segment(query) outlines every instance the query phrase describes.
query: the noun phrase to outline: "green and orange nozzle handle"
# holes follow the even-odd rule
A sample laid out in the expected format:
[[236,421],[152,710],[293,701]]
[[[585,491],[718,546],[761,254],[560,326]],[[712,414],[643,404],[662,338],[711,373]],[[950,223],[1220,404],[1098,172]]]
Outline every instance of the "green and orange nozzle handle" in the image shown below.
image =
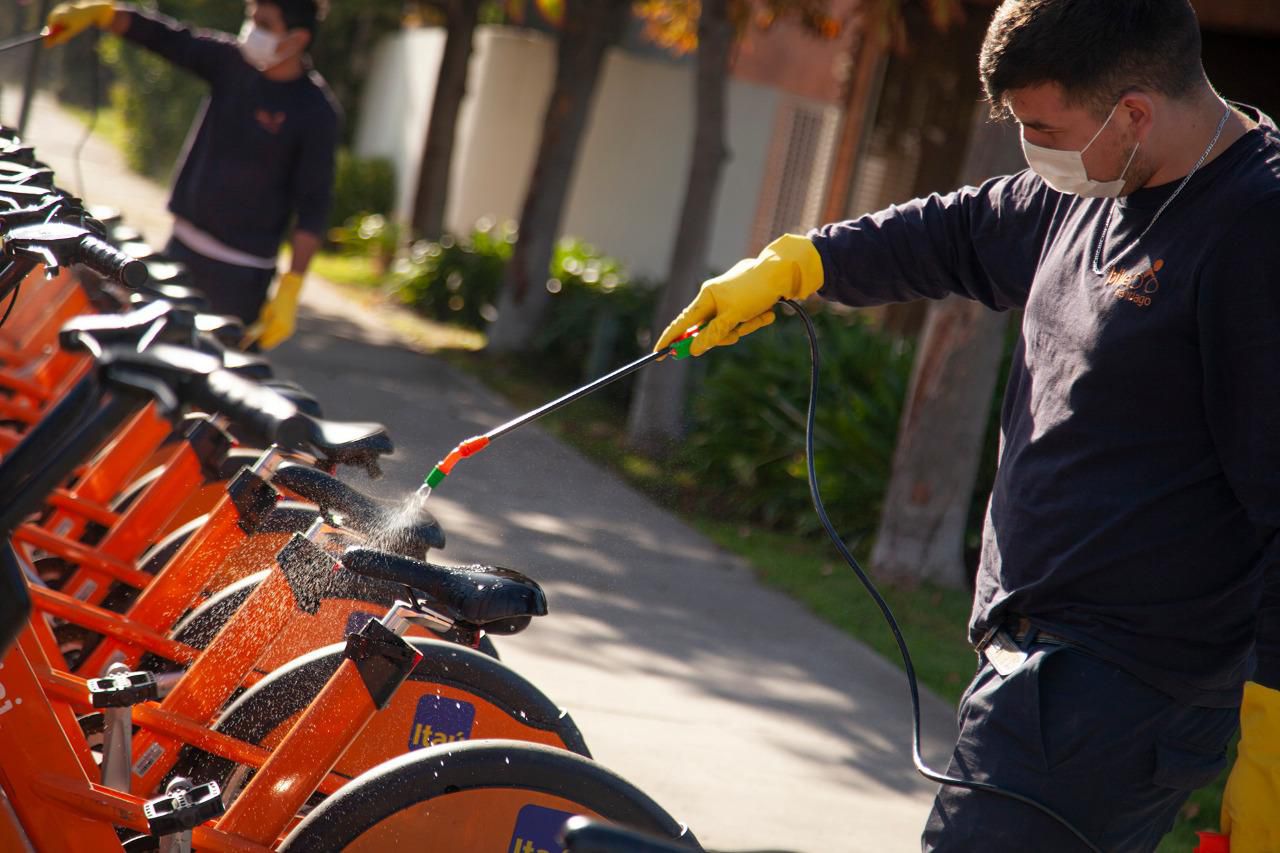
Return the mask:
[[427,476],[418,491],[420,495],[426,495],[444,481],[458,462],[482,451],[495,439],[627,375],[652,362],[661,360],[669,355],[678,360],[689,357],[693,337],[702,327],[696,324],[675,340],[665,350],[653,352],[594,381],[480,435],[469,438],[459,444],[435,466]]

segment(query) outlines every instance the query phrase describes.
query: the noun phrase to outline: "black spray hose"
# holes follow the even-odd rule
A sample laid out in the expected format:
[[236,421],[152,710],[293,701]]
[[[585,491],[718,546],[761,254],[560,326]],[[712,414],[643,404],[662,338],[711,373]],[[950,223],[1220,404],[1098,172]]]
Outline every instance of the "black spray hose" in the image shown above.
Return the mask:
[[73,152],[73,157],[78,193],[81,199],[87,198],[82,163],[82,153],[95,131],[99,118],[101,103],[101,59],[99,53],[100,36],[95,30],[91,36],[93,43],[90,52],[90,105],[89,118],[84,131]]
[[880,610],[893,635],[903,662],[910,692],[912,709],[912,756],[915,769],[924,777],[938,784],[999,795],[1033,807],[1060,824],[1094,853],[1103,852],[1069,821],[1046,805],[1028,796],[988,783],[948,776],[930,768],[924,762],[920,749],[921,715],[917,678],[908,648],[898,623],[889,606],[836,531],[825,509],[819,490],[814,459],[814,439],[820,368],[820,357],[816,331],[811,319],[799,304],[792,300],[782,300],[795,310],[803,321],[809,338],[811,357],[810,391],[805,433],[805,445],[808,480],[814,508],[831,541],[858,578]]

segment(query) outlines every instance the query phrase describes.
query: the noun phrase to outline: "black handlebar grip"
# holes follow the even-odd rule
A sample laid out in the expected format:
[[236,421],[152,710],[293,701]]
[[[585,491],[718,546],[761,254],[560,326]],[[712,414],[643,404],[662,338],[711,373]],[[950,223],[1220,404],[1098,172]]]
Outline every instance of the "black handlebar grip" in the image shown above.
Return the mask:
[[93,235],[86,235],[81,241],[76,261],[85,265],[98,274],[133,289],[139,288],[146,284],[149,274],[144,263],[123,253],[104,241]]
[[218,369],[205,376],[203,392],[196,395],[195,403],[223,414],[234,422],[255,433],[257,437],[267,442],[277,444],[287,449],[299,449],[308,442],[312,429],[310,421],[284,396],[272,389],[236,375],[226,370]]

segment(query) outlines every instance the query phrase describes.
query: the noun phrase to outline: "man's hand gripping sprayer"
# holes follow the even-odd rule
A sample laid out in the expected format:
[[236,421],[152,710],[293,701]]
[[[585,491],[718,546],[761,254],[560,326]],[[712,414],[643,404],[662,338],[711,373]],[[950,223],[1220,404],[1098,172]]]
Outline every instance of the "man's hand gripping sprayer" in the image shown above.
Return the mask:
[[501,425],[481,435],[469,438],[460,443],[433,468],[417,491],[418,498],[425,499],[447,477],[458,462],[482,451],[495,439],[589,394],[610,383],[627,375],[652,362],[661,360],[669,355],[678,360],[689,357],[693,337],[702,326],[694,326],[673,341],[667,349],[651,353],[563,396]]

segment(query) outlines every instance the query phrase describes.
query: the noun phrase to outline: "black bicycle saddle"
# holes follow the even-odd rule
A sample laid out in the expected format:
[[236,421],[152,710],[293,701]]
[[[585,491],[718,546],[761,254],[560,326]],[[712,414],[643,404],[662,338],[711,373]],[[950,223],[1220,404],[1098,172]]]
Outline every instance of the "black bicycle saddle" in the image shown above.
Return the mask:
[[100,332],[86,328],[69,337],[82,350],[93,351],[99,363],[109,370],[147,382],[163,408],[174,409],[185,406],[226,415],[234,424],[250,432],[258,440],[288,449],[310,449],[332,464],[360,465],[376,473],[378,459],[395,449],[384,427],[375,423],[325,421],[307,416],[278,391],[225,369],[221,358],[190,347],[157,342],[140,350],[136,344],[105,346],[102,339],[118,331],[109,325]]
[[210,338],[199,342],[199,348],[203,351],[218,355],[222,358],[224,368],[242,376],[261,381],[273,379],[273,370],[268,360],[260,355],[229,349],[214,339]]
[[410,517],[401,519],[402,509],[399,505],[370,497],[331,475],[311,467],[287,461],[279,466],[271,477],[272,482],[319,506],[323,510],[342,514],[342,524],[365,536],[381,538],[386,546],[404,555],[424,557],[430,548],[440,549],[445,546],[446,538],[436,518],[422,506]]
[[515,633],[524,629],[534,616],[545,615],[548,611],[545,593],[535,581],[519,572],[504,568],[478,565],[459,567],[446,567],[365,547],[348,548],[341,559],[343,566],[358,574],[410,587],[423,593],[424,603],[458,622],[493,633]]
[[163,300],[175,306],[194,312],[208,311],[209,305],[208,300],[203,292],[196,288],[176,283],[150,282],[135,290],[130,296],[131,301],[135,306],[158,300]]
[[143,304],[139,307],[123,313],[86,314],[69,319],[60,330],[60,345],[71,352],[86,348],[82,338],[86,335],[103,347],[122,346],[144,347],[157,342],[192,346],[200,351],[220,358],[224,369],[252,379],[263,380],[272,378],[272,368],[264,357],[229,348],[202,327],[218,326],[209,320],[202,321],[206,316],[163,300]]
[[226,346],[237,347],[245,334],[245,327],[243,321],[234,316],[202,313],[197,313],[195,319],[196,328],[200,333],[208,335]]

